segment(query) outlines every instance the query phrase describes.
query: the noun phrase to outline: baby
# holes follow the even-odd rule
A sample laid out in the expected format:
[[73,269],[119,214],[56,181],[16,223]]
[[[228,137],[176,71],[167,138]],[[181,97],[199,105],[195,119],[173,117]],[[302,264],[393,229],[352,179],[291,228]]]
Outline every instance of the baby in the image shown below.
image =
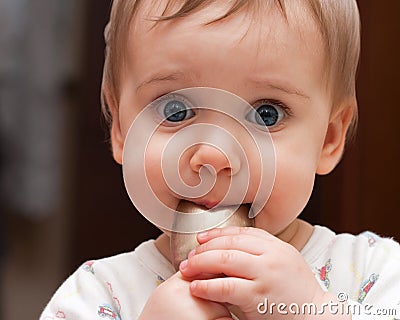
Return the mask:
[[[154,135],[144,158],[148,181],[156,197],[165,205],[174,210],[184,199],[171,190],[164,180],[161,162],[162,153],[169,138],[176,133],[197,123],[211,122],[230,129],[250,160],[249,186],[240,204],[253,204],[260,180],[258,164],[252,157],[255,148],[232,122],[223,120],[218,112],[206,112],[190,107],[183,96],[169,93],[182,89],[198,87],[222,89],[247,101],[254,109],[256,116],[248,120],[256,126],[267,128],[274,145],[275,159],[275,181],[268,200],[255,217],[255,227],[227,227],[201,232],[196,236],[200,246],[192,250],[176,272],[171,263],[169,235],[167,229],[158,239],[144,242],[132,252],[96,261],[87,262],[61,286],[43,312],[41,319],[140,319],[379,319],[393,319],[400,300],[400,249],[397,243],[368,232],[360,235],[336,234],[325,227],[313,226],[297,218],[309,200],[316,174],[327,174],[333,170],[342,157],[346,139],[351,133],[357,118],[355,80],[360,44],[358,8],[355,0],[235,0],[229,1],[179,0],[114,0],[106,34],[107,47],[102,92],[104,113],[110,122],[113,157],[122,165],[125,140],[132,124],[144,108],[155,100],[160,101],[154,112],[164,118]],[[214,186],[203,196],[189,200],[207,208],[218,207],[233,176],[243,169],[240,163],[231,162],[220,149],[207,144],[197,144],[186,150],[179,160],[179,172],[186,183],[193,186],[199,183],[199,168],[211,165],[216,177]]]

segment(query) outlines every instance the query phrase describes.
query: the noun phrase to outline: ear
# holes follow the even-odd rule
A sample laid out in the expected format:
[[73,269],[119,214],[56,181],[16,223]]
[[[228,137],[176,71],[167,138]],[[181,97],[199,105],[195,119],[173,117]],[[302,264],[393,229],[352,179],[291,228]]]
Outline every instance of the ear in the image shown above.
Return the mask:
[[115,97],[107,88],[103,88],[103,96],[104,102],[107,106],[110,111],[112,120],[110,134],[112,150],[114,159],[117,163],[122,164],[122,158],[124,142],[122,136],[120,126],[118,107]]
[[346,100],[338,109],[336,113],[332,114],[326,134],[316,173],[322,175],[330,173],[340,161],[343,154],[346,141],[346,136],[350,125],[357,109],[357,105],[355,97]]

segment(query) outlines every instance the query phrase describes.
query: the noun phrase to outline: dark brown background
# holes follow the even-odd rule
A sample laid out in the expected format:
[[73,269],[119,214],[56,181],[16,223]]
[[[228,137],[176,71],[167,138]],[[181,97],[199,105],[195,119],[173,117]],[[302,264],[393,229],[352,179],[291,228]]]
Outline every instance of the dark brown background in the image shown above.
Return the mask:
[[[66,200],[60,212],[38,221],[32,221],[9,214],[5,216],[6,259],[2,284],[2,302],[4,319],[17,319],[37,318],[41,310],[62,281],[84,261],[131,250],[144,240],[157,236],[159,231],[136,212],[127,195],[123,185],[121,167],[114,162],[101,123],[99,96],[104,52],[103,30],[109,15],[109,1],[85,0],[80,76],[66,86],[65,91],[70,112],[67,147],[69,151],[66,185]],[[399,132],[400,106],[398,97],[400,82],[400,18],[400,0],[359,0],[362,23],[362,52],[358,80],[359,126],[355,143],[349,145],[342,161],[332,174],[317,179],[313,196],[303,215],[310,222],[326,225],[338,232],[356,233],[368,229],[400,240],[400,216],[397,202],[400,198],[398,190],[400,154]]]
[[[334,172],[328,176],[318,177],[313,197],[303,216],[312,222],[327,225],[337,231],[355,233],[368,229],[386,235],[390,235],[400,239],[398,204],[399,154],[400,148],[398,126],[400,115],[400,107],[397,93],[400,82],[400,23],[397,17],[400,7],[400,2],[395,0],[389,1],[363,0],[359,2],[362,21],[362,52],[358,80],[359,126],[355,143],[348,146],[343,160]],[[136,213],[125,192],[121,177],[121,168],[113,162],[107,144],[103,140],[104,134],[99,125],[99,88],[103,57],[100,53],[103,49],[102,31],[107,18],[108,5],[104,2],[102,6],[97,0],[88,17],[87,39],[88,45],[84,74],[85,94],[82,98],[82,108],[79,112],[80,125],[77,129],[77,134],[83,139],[77,148],[78,165],[76,172],[80,182],[75,191],[74,255],[70,258],[73,266],[89,256],[100,256],[112,254],[121,250],[129,250],[145,239],[159,234],[141,215]]]

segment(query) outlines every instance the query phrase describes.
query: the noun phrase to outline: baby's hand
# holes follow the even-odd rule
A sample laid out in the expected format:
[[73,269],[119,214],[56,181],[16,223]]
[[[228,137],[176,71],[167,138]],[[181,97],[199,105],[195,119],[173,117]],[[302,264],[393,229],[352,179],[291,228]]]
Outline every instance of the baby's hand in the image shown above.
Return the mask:
[[152,294],[146,304],[138,320],[156,319],[193,320],[202,320],[206,319],[219,320],[232,320],[231,315],[227,308],[223,305],[219,303],[210,301],[195,297],[191,294],[189,289],[190,283],[182,278],[181,272],[177,272],[176,274],[157,287]]
[[[190,290],[194,296],[212,301],[223,303],[228,303],[238,306],[244,314],[247,320],[264,319],[312,319],[304,315],[284,314],[277,312],[277,306],[280,302],[285,304],[288,312],[289,305],[295,303],[301,307],[304,303],[322,303],[325,295],[309,267],[296,249],[261,229],[251,228],[228,227],[221,229],[215,229],[203,234],[198,234],[198,240],[201,245],[191,252],[188,259],[181,263],[180,270],[183,276],[188,279],[192,279]],[[276,303],[273,314],[262,312],[266,298],[269,304]],[[226,275],[213,278],[204,279],[204,275]],[[322,316],[322,319],[330,318]]]

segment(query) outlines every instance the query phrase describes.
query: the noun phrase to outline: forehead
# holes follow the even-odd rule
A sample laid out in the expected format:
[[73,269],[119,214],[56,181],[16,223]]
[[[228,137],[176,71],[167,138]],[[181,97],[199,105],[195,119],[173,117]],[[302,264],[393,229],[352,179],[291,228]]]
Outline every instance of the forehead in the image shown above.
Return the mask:
[[186,16],[164,21],[158,21],[158,17],[164,17],[173,14],[179,10],[182,1],[158,0],[156,1],[141,1],[131,22],[128,35],[129,47],[133,47],[141,40],[147,40],[149,36],[155,36],[153,41],[162,41],[163,34],[169,33],[208,32],[219,33],[225,36],[223,41],[234,40],[235,43],[245,41],[250,36],[258,36],[257,41],[258,45],[261,49],[277,39],[282,39],[282,35],[288,36],[288,31],[298,38],[302,38],[302,43],[297,44],[306,49],[310,43],[315,51],[315,42],[323,43],[320,31],[308,6],[306,1],[287,1],[284,13],[273,0],[263,2],[255,1],[248,2],[259,5],[249,5],[228,17],[219,21],[218,19],[226,14],[230,9],[231,1],[212,1],[206,5],[191,12]]
[[308,1],[289,1],[285,2],[284,9],[278,5],[276,0],[254,1],[244,1],[246,4],[242,6],[236,11],[231,12],[232,6],[232,1],[206,1],[200,6],[176,18],[167,18],[175,15],[181,8],[183,1],[177,0],[161,0],[153,1],[149,0],[147,1],[137,1],[138,5],[131,23],[130,32],[141,33],[147,33],[161,24],[169,26],[180,24],[183,21],[197,27],[205,27],[216,26],[220,27],[230,21],[240,19],[242,30],[241,36],[245,35],[250,28],[258,27],[259,30],[264,29],[266,25],[276,22],[285,22],[287,26],[296,31],[303,34],[309,32],[320,35],[321,33],[314,20],[315,16],[311,12],[311,7]]
[[[245,8],[220,21],[213,22],[230,10],[228,1],[214,1],[184,17],[163,21],[155,21],[156,17],[175,13],[179,7],[168,6],[168,1],[164,0],[156,2],[142,1],[131,24],[127,44],[127,59],[136,72],[159,68],[168,58],[170,62],[175,63],[177,68],[182,64],[190,65],[195,55],[199,65],[205,66],[213,64],[221,66],[233,60],[225,59],[227,55],[237,56],[234,68],[239,68],[245,73],[251,73],[274,72],[278,70],[293,68],[292,73],[314,73],[317,66],[321,69],[325,59],[324,48],[321,34],[309,10],[302,1],[289,1],[290,5],[286,7],[286,17],[273,1],[266,1],[262,7],[255,9]],[[200,54],[211,50],[215,55]],[[306,62],[296,65],[295,60]],[[246,62],[241,61],[241,57],[246,57]],[[290,69],[285,76],[290,77]],[[239,66],[244,62],[247,66]],[[291,65],[287,64],[292,61]]]

